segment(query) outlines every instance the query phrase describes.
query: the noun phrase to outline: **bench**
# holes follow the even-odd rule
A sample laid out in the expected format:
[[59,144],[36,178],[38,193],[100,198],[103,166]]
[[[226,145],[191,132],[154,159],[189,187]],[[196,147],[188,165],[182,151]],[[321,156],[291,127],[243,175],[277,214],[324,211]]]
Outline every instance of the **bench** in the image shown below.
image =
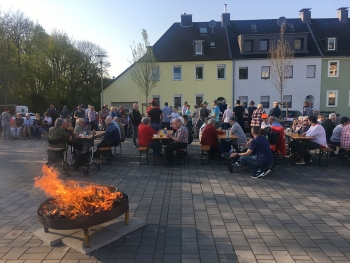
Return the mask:
[[[201,163],[202,165],[207,164],[209,165],[210,163],[209,155],[210,147],[212,146],[208,145],[201,145]],[[207,162],[204,163],[203,161],[204,161],[203,157],[206,156]]]
[[[110,165],[111,164],[112,154],[111,148],[113,147],[102,147],[100,148],[99,149],[99,150],[102,156],[102,164],[106,164]],[[104,157],[107,157],[107,161],[109,162],[105,163],[104,162]]]
[[[334,150],[330,148],[320,148],[319,151],[319,161],[318,165],[321,166],[328,166],[329,153],[332,152],[334,152]],[[326,164],[322,164],[321,161],[321,157],[325,155],[326,157]]]
[[176,149],[175,151],[177,154],[177,158],[175,159],[180,160],[183,158],[179,158],[179,152],[185,152],[185,155],[182,157],[184,157],[182,162],[180,163],[178,163],[176,164],[185,165],[186,154],[187,150],[186,148],[182,148],[180,149]]
[[[122,148],[121,143],[123,142],[120,142],[118,146],[114,146],[114,155],[118,155],[122,155]],[[116,150],[117,151],[116,149],[119,145],[120,150],[119,148],[119,153],[117,154]]]
[[[148,147],[146,147],[140,146],[138,149],[139,153],[139,157],[140,165],[148,165]],[[146,158],[146,163],[142,163],[142,154],[144,154]]]

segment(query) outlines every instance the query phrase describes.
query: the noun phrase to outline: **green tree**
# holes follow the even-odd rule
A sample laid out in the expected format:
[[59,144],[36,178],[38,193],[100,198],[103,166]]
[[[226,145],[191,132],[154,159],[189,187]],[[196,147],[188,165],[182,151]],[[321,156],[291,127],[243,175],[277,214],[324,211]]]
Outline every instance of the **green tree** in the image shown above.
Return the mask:
[[132,55],[132,59],[130,62],[132,65],[130,69],[130,78],[137,86],[140,90],[146,97],[146,102],[148,101],[148,97],[152,89],[157,86],[157,84],[160,78],[160,70],[153,52],[153,49],[150,45],[147,32],[145,29],[142,29],[142,36],[143,42],[136,45],[134,41],[131,47]]

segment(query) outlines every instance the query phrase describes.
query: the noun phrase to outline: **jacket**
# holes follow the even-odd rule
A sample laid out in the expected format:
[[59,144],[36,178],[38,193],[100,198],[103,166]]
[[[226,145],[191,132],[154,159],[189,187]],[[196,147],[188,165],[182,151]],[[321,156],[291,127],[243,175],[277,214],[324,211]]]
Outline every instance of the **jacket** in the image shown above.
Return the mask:
[[277,152],[281,153],[284,157],[286,154],[286,146],[284,132],[284,128],[281,126],[271,126],[271,129],[277,132],[278,132],[279,136],[277,145],[271,145],[270,148],[275,152]]
[[107,127],[105,133],[105,135],[102,141],[103,141],[105,146],[109,145],[112,146],[117,146],[119,145],[121,140],[120,141],[120,136],[118,128],[112,123],[110,123]]
[[140,110],[133,109],[130,115],[130,119],[133,126],[139,126],[141,122],[142,117],[139,111]]
[[201,144],[204,145],[209,145],[214,148],[218,148],[219,144],[217,136],[224,133],[221,131],[216,130],[216,128],[212,125],[207,125],[204,129],[201,140]]
[[156,132],[151,126],[143,124],[140,124],[138,127],[138,145],[146,147],[148,147],[151,140],[153,136],[153,134],[157,134],[157,130]]
[[59,148],[66,149],[66,143],[70,136],[70,134],[66,132],[67,131],[63,128],[59,127],[54,126],[56,127],[51,127],[49,130],[48,141],[50,149],[51,148]]

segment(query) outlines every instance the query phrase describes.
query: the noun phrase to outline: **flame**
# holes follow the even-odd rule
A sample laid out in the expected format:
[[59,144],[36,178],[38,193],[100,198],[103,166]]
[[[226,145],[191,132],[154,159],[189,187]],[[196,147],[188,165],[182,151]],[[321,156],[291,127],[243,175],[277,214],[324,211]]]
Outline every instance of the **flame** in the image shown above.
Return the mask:
[[70,180],[66,182],[58,178],[58,172],[44,165],[42,169],[43,176],[34,178],[35,182],[34,186],[43,190],[48,197],[52,198],[51,204],[45,207],[44,208],[43,215],[48,214],[56,218],[69,218],[73,219],[82,216],[89,216],[100,212],[104,210],[111,210],[116,200],[123,198],[122,192],[111,192],[110,188],[105,186],[84,184],[79,182]]

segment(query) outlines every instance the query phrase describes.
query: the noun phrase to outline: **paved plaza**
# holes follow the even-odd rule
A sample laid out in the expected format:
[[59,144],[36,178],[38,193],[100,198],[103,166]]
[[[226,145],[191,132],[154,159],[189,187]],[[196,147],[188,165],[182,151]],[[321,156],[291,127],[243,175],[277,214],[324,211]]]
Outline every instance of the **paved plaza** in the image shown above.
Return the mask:
[[70,178],[115,186],[129,195],[130,201],[130,216],[146,220],[148,225],[86,256],[63,245],[52,247],[48,246],[33,236],[33,232],[41,227],[38,223],[36,214],[39,204],[47,198],[41,191],[33,187],[33,178],[41,175],[41,167],[45,163],[47,143],[42,140],[17,140],[6,142],[0,140],[0,263],[44,262],[81,263],[99,262],[136,263],[162,262],[167,263],[266,262],[350,262],[350,176],[349,167],[340,165],[342,161],[331,159],[328,167],[318,167],[316,157],[311,165],[303,167],[291,166],[288,159],[285,165],[279,165],[265,178],[251,179],[249,169],[238,169],[234,174],[229,173],[226,165],[219,165],[217,161],[212,161],[210,165],[200,165],[200,146],[196,140],[188,149],[189,155],[184,166],[179,165],[169,169],[158,165],[139,166],[138,154],[131,141],[123,143],[123,155],[114,157],[112,165],[102,165],[100,171],[91,167],[89,177],[83,177],[83,169],[76,171],[70,170]]

